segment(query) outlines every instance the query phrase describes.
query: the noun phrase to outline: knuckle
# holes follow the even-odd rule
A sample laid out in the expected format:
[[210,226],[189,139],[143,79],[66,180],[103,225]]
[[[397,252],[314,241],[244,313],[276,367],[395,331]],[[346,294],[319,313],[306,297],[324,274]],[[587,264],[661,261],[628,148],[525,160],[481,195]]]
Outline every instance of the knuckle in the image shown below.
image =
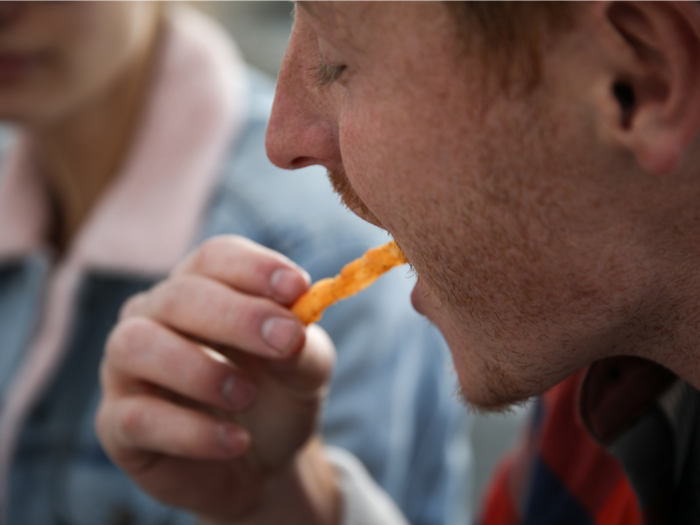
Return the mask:
[[222,259],[228,259],[235,256],[240,247],[241,237],[234,235],[212,237],[207,240],[198,249],[194,258],[194,267],[199,270],[206,272],[207,269],[217,268]]
[[252,307],[246,307],[245,303],[249,302],[244,299],[238,304],[232,304],[222,307],[220,314],[225,325],[231,327],[231,332],[234,333],[253,325],[252,320],[253,322],[252,315],[253,317]]
[[101,378],[105,387],[110,385],[121,384],[123,380],[131,380],[144,377],[150,365],[159,354],[163,345],[162,328],[158,323],[147,318],[135,317],[122,322],[114,329],[107,343],[101,371]]
[[109,359],[115,359],[128,358],[145,347],[149,346],[152,339],[152,335],[155,325],[152,321],[142,317],[132,317],[121,322],[115,328],[109,338],[106,351]]
[[161,319],[176,319],[181,307],[183,297],[188,297],[191,292],[191,283],[192,277],[184,275],[171,278],[159,285],[154,291],[154,312],[156,316]]
[[125,301],[122,306],[118,315],[118,319],[123,319],[137,315],[139,310],[142,308],[147,301],[147,292],[143,292],[132,296]]
[[173,389],[188,397],[205,403],[217,398],[215,394],[217,386],[224,381],[219,377],[224,375],[213,365],[196,352],[183,352],[175,359],[163,363],[163,369],[172,381],[176,381],[177,385],[172,385]]
[[280,308],[276,308],[274,304],[262,298],[240,297],[233,303],[219,305],[218,312],[222,321],[222,326],[226,326],[227,337],[230,341],[240,344],[244,341],[257,341],[261,336],[261,327],[265,319],[275,316],[280,317],[285,316],[285,312]]
[[207,239],[204,243],[202,243],[193,256],[192,267],[195,271],[201,272],[210,267],[211,262],[215,255],[219,250],[220,240],[217,238]]
[[150,424],[151,418],[147,410],[139,403],[132,402],[127,404],[124,408],[119,421],[119,426],[122,435],[126,442],[138,442],[147,430]]

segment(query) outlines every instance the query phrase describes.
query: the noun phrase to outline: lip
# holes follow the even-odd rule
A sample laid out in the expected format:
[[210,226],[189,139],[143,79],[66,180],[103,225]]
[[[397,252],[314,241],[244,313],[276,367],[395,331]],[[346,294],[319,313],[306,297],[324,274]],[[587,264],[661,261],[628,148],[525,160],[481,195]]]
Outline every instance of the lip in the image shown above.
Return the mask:
[[42,59],[39,53],[16,52],[0,51],[0,82],[18,81],[35,70],[42,63]]
[[422,315],[426,316],[427,306],[426,302],[429,295],[429,291],[419,276],[417,280],[411,293],[411,302],[413,307],[416,311]]

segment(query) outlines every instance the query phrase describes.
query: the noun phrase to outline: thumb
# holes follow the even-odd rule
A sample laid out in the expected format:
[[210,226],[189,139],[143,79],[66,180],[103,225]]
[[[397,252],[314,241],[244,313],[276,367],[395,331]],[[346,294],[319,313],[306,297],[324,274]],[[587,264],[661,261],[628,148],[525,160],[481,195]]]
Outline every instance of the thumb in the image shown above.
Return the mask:
[[321,327],[315,324],[307,326],[306,343],[303,349],[290,358],[281,360],[267,360],[266,365],[271,376],[275,378],[283,387],[296,397],[317,397],[320,389],[324,388],[329,381],[335,363],[336,355],[335,347],[330,337]]

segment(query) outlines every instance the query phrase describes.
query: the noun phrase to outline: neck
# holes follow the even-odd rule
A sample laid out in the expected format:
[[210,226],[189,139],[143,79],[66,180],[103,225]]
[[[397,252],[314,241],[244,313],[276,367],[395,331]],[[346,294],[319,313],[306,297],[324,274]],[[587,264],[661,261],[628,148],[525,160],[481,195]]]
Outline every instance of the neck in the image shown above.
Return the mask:
[[[700,316],[700,302],[696,302],[697,306],[684,317],[676,318],[675,323],[670,329],[674,331],[665,343],[650,350],[650,358],[669,369],[696,389],[700,391],[700,331],[698,323]],[[658,330],[666,330],[665,326]]]
[[676,268],[686,267],[686,271],[682,277],[678,274],[674,276],[671,267],[659,275],[669,276],[673,286],[667,287],[663,296],[665,301],[649,302],[650,306],[646,312],[639,311],[627,328],[626,350],[623,354],[634,355],[651,360],[669,369],[696,389],[700,391],[700,273],[690,269],[693,265],[677,262]]
[[60,255],[64,252],[104,191],[115,177],[123,163],[129,148],[148,88],[149,74],[156,45],[156,30],[148,46],[109,86],[65,115],[52,121],[35,125],[29,130],[32,136],[33,154],[41,174],[46,183],[53,209],[53,215],[48,240]]

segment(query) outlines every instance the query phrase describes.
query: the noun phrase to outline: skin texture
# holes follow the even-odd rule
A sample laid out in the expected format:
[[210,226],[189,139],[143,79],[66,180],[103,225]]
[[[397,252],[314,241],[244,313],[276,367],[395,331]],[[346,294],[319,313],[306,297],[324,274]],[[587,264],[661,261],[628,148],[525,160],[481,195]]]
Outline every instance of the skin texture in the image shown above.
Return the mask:
[[[692,83],[698,75],[698,8],[681,4],[594,3],[582,10],[573,29],[544,43],[541,82],[529,92],[519,89],[517,77],[509,94],[501,90],[487,59],[470,52],[451,12],[441,3],[299,3],[295,25],[280,76],[267,141],[269,157],[280,167],[293,168],[322,163],[347,204],[362,217],[387,229],[399,243],[421,278],[413,295],[414,305],[441,329],[451,348],[465,399],[477,407],[494,410],[540,393],[592,361],[611,355],[638,355],[654,359],[700,387],[689,353],[697,336],[698,176],[698,94]],[[634,108],[623,110],[612,89],[618,81],[630,84],[636,96]],[[326,82],[319,82],[319,70],[325,72]]]
[[[275,164],[288,169],[319,163],[331,171],[331,179],[355,212],[392,233],[421,277],[413,297],[414,305],[441,329],[449,342],[465,397],[475,405],[491,410],[539,393],[590,362],[610,355],[638,355],[659,362],[700,388],[698,367],[700,203],[700,14],[695,3],[586,3],[572,29],[544,41],[540,83],[532,89],[501,90],[487,57],[473,54],[452,13],[441,3],[323,3],[301,4],[282,69],[267,139],[268,153]],[[224,238],[204,245],[162,284],[128,304],[110,340],[103,366],[104,397],[96,426],[111,457],[157,498],[186,505],[215,522],[246,523],[335,523],[340,501],[331,470],[311,434],[332,359],[332,345],[313,329],[305,332],[285,308],[309,286],[303,272],[279,256],[237,238]],[[634,92],[633,106],[620,104],[613,88],[621,82]],[[239,390],[227,397],[229,376]],[[177,355],[164,374],[165,356]],[[136,368],[133,356],[144,356]]]
[[309,276],[285,257],[245,239],[233,236],[209,240],[173,271],[171,277],[148,292],[132,298],[123,308],[121,321],[111,335],[102,365],[103,398],[95,421],[100,438],[110,457],[150,494],[164,502],[196,512],[208,523],[264,524],[287,523],[297,524],[334,523],[338,518],[338,495],[332,468],[326,461],[314,433],[335,357],[333,343],[316,324],[306,329],[287,307],[309,286]]

